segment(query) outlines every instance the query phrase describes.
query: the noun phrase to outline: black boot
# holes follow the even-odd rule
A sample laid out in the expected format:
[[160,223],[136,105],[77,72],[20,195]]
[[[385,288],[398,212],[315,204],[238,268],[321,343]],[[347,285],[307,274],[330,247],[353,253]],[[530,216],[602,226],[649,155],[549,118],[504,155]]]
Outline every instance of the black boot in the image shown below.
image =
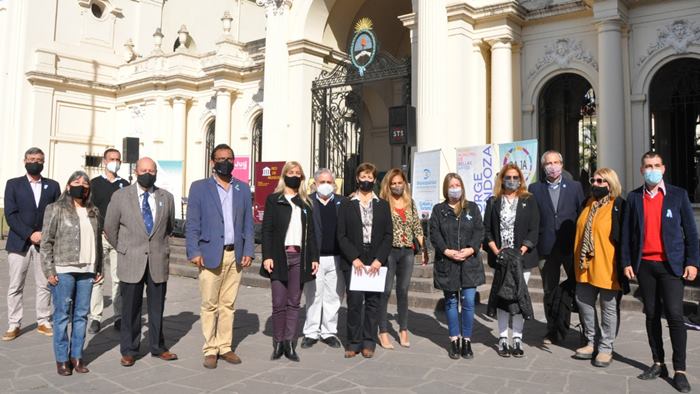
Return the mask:
[[471,348],[471,342],[465,338],[462,338],[461,347],[461,357],[467,359],[472,359],[474,356],[473,352]]
[[273,352],[271,356],[271,360],[276,360],[281,358],[285,351],[284,346],[285,341],[273,341]]
[[299,362],[300,360],[299,356],[298,355],[295,350],[297,343],[297,341],[295,341],[287,340],[283,342],[284,344],[284,354],[286,358],[292,361]]
[[460,355],[460,343],[459,339],[454,339],[456,340],[451,341],[448,352],[450,358],[453,359],[459,359]]

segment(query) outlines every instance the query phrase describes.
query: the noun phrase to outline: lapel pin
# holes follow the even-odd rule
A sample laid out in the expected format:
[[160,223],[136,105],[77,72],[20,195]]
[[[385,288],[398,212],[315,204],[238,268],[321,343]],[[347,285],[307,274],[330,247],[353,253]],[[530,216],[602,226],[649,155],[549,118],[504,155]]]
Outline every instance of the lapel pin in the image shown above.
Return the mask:
[[235,189],[236,191],[240,191],[240,187],[237,183],[235,186]]
[[162,207],[163,205],[162,200],[160,203],[159,201],[159,206]]
[[471,220],[472,218],[472,216],[468,214],[465,215],[468,220]]
[[44,189],[46,190],[48,188],[48,184],[44,184]]
[[562,184],[562,187],[565,188],[566,188],[566,184]]
[[673,217],[672,212],[670,209],[667,209],[666,217],[668,218],[672,218]]

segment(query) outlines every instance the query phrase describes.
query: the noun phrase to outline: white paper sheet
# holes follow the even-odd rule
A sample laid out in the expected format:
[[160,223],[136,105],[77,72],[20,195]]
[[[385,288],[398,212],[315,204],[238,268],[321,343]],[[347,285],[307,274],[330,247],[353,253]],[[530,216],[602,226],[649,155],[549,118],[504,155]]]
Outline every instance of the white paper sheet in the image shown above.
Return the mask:
[[[361,275],[357,275],[354,267],[351,267],[352,275],[351,273],[350,287],[350,291],[384,292],[387,272],[387,267],[380,267],[379,271],[377,275],[370,276],[367,272],[363,272]],[[364,267],[368,269],[369,265]]]

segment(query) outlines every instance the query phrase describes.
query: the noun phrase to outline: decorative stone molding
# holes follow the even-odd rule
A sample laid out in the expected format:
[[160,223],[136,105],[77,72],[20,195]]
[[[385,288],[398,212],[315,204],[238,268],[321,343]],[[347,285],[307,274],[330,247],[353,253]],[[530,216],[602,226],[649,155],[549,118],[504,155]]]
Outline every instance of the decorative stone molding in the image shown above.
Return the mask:
[[129,63],[133,61],[140,56],[135,52],[134,48],[134,44],[131,38],[129,38],[124,45],[125,50],[124,55],[124,59],[125,63]]
[[152,34],[153,40],[154,48],[151,53],[152,56],[156,56],[163,55],[164,53],[162,49],[162,43],[164,35],[163,35],[160,27],[155,29],[155,31],[153,35]]
[[189,32],[186,26],[186,25],[183,24],[178,31],[178,39],[180,44],[177,48],[176,52],[184,52],[188,51],[190,44],[190,37]]
[[256,0],[256,3],[258,6],[265,7],[267,12],[276,15],[282,15],[292,7],[293,0]]
[[545,67],[551,64],[555,64],[560,68],[566,68],[570,67],[572,61],[576,61],[581,63],[588,64],[598,71],[598,65],[595,59],[588,51],[584,50],[582,41],[569,38],[562,38],[557,40],[554,44],[545,45],[545,55],[538,60],[533,70],[529,72],[528,79],[532,79],[535,75]]
[[680,19],[661,27],[657,31],[657,41],[649,46],[645,55],[638,59],[637,66],[641,66],[645,62],[654,54],[666,48],[671,48],[675,54],[681,54],[688,53],[690,44],[700,44],[700,26],[696,22],[685,19]]

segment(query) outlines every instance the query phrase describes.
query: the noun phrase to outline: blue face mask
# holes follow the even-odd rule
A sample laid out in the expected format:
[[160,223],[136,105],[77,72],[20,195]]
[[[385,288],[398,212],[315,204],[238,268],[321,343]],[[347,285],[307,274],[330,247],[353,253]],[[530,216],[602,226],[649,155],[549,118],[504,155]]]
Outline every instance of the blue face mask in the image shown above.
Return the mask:
[[661,182],[663,175],[662,171],[658,169],[648,169],[644,170],[644,177],[645,183],[651,186],[654,186]]

